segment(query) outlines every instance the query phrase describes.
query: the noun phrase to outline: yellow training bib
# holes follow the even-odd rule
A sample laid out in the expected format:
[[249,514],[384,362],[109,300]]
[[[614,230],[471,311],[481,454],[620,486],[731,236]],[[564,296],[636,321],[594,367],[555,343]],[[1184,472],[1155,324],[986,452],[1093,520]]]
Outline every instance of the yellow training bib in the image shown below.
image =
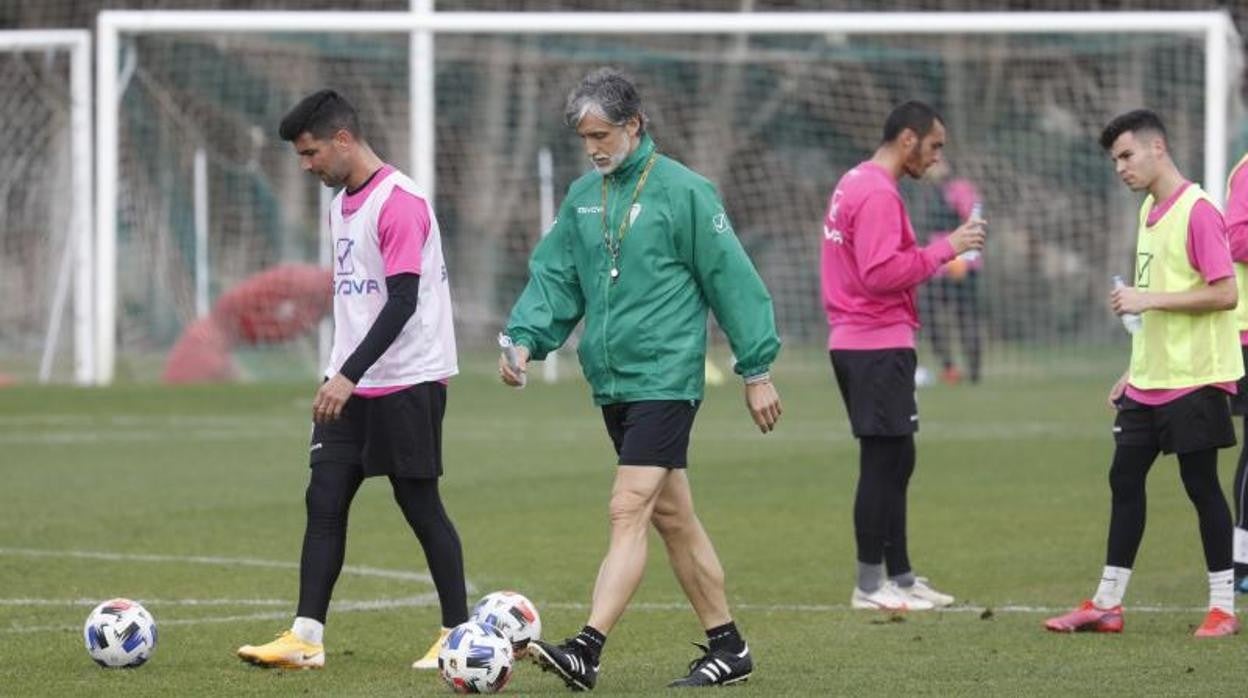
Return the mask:
[[[1151,310],[1143,313],[1143,328],[1133,336],[1129,382],[1139,389],[1175,389],[1236,380],[1245,373],[1235,323],[1235,314],[1231,311],[1212,311],[1197,313]],[[1192,267],[1187,252],[1189,218],[1194,207],[1201,200],[1213,202],[1198,185],[1192,183],[1154,226],[1148,226],[1147,220],[1154,203],[1152,195],[1145,200],[1140,210],[1135,275],[1135,288],[1147,293],[1187,291],[1207,284],[1199,271]]]

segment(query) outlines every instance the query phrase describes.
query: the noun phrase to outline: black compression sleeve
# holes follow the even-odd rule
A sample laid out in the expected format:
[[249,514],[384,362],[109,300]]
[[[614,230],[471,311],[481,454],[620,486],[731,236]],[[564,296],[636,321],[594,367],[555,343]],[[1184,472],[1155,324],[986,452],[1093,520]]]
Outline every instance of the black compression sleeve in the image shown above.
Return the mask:
[[386,277],[388,298],[367,334],[343,365],[339,373],[356,384],[364,374],[390,346],[414,313],[417,305],[420,275],[413,273],[401,273]]

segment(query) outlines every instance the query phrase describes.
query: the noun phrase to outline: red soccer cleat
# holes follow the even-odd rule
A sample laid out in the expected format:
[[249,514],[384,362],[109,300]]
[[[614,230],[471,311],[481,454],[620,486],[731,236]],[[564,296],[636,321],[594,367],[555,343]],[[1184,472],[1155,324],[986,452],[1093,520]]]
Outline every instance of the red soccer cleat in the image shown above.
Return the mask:
[[1086,600],[1076,609],[1066,614],[1045,620],[1045,628],[1050,631],[1057,632],[1081,632],[1120,633],[1123,629],[1123,612],[1121,604],[1109,609],[1102,609],[1095,606],[1091,600]]
[[1195,637],[1222,637],[1238,634],[1240,626],[1235,614],[1229,614],[1219,608],[1209,609],[1209,611],[1201,625],[1194,633]]

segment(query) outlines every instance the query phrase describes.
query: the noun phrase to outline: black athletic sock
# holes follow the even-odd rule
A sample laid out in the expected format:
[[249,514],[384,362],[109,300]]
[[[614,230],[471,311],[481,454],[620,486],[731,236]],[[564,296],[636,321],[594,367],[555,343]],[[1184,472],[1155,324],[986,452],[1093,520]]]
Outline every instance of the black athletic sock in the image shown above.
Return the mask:
[[394,496],[411,528],[420,542],[439,598],[443,627],[452,628],[468,620],[464,567],[461,543],[454,526],[447,514],[440,498],[437,479],[402,478],[390,476]]
[[709,648],[712,652],[721,650],[737,654],[741,653],[745,648],[745,643],[733,621],[729,621],[728,623],[706,630],[706,634],[709,642]]
[[362,466],[336,463],[319,463],[311,467],[310,479],[305,496],[307,517],[300,564],[300,586],[297,616],[309,618],[324,623],[333,589],[342,567],[344,559],[349,507],[353,498],[363,480]]
[[586,625],[573,639],[573,643],[579,646],[584,658],[592,665],[598,665],[600,656],[606,641],[606,636],[593,627]]
[[1212,448],[1196,452],[1179,455],[1180,471],[1185,489],[1198,514],[1200,533],[1209,572],[1218,572],[1232,568],[1232,540],[1233,526],[1229,508],[1219,482],[1217,467],[1217,450]]

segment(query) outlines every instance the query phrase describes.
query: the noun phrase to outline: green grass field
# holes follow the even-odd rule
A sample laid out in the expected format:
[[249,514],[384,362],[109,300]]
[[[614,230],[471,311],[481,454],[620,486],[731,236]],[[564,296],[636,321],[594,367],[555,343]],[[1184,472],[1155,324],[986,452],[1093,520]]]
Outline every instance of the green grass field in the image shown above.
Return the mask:
[[[756,657],[756,675],[732,695],[1240,695],[1248,681],[1246,640],[1198,641],[1190,636],[1208,596],[1195,519],[1170,458],[1154,468],[1147,534],[1128,597],[1127,632],[1120,636],[1055,636],[1040,629],[1046,613],[1070,607],[1092,592],[1100,571],[1108,510],[1109,412],[1102,401],[1113,371],[923,390],[919,464],[911,491],[911,546],[916,568],[965,605],[898,621],[847,609],[853,576],[851,511],[857,456],[829,370],[814,353],[783,362],[776,376],[786,409],[778,431],[763,438],[747,419],[736,384],[710,390],[694,431],[691,476],[699,509],[727,569],[729,596]],[[0,391],[0,604],[0,695],[433,695],[445,692],[435,673],[407,669],[439,625],[421,554],[382,480],[365,483],[353,510],[347,560],[327,629],[327,667],[321,672],[274,672],[243,665],[232,656],[237,645],[264,641],[288,625],[296,594],[312,384],[184,389],[129,385],[96,391],[18,387]],[[606,499],[614,468],[608,441],[580,380],[510,392],[494,382],[488,361],[474,361],[452,387],[446,428],[444,496],[463,540],[473,599],[496,588],[517,588],[538,603],[549,640],[579,629],[607,536]],[[684,669],[702,635],[652,536],[650,569],[636,600],[607,645],[598,692],[655,693]],[[161,641],[150,664],[134,671],[101,671],[82,650],[81,623],[93,603],[119,594],[143,601],[158,620]],[[524,663],[506,691],[517,694],[563,694],[559,681]],[[1229,483],[1235,454],[1222,457],[1223,484]]]

